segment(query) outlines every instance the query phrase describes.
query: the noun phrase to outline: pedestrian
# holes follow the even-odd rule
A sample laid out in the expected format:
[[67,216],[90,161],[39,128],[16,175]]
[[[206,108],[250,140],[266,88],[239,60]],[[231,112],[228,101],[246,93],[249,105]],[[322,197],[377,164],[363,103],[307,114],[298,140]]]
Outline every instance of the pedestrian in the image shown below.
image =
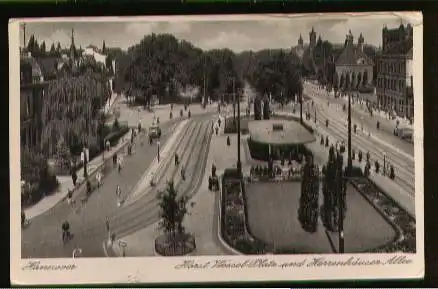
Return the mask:
[[183,165],[181,168],[181,177],[184,182],[185,179],[185,169]]
[[98,188],[100,188],[102,180],[102,175],[100,171],[101,170],[99,170],[96,175],[97,185]]
[[74,169],[72,173],[72,178],[73,186],[76,187],[77,179],[78,178],[77,175],[76,171]]
[[110,141],[108,140],[107,139],[105,145],[106,143],[106,149],[109,153],[110,149]]
[[178,164],[179,166],[179,157],[178,153],[175,153],[175,158],[174,159],[176,167]]
[[73,196],[73,191],[70,189],[68,189],[67,198],[67,202],[70,206],[71,205]]
[[110,222],[109,217],[106,217],[105,220],[105,227],[108,234],[108,238],[109,238],[111,234],[110,227]]
[[92,190],[92,188],[90,180],[87,180],[86,183],[86,195],[87,199],[91,194]]
[[118,171],[120,175],[122,168],[122,157],[120,156],[117,161],[118,165]]
[[76,248],[73,250],[72,257],[72,258],[76,258],[81,256],[80,255],[82,254],[82,249],[80,248]]
[[119,185],[118,184],[116,190],[117,202],[117,206],[120,207],[121,197],[121,189]]

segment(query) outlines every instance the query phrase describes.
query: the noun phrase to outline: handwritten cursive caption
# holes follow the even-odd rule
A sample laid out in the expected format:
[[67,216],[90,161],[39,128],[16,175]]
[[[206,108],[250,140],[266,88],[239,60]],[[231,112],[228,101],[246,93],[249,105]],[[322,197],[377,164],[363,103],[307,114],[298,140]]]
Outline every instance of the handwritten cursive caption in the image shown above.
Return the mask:
[[373,259],[357,257],[349,257],[343,260],[332,260],[328,257],[318,257],[306,258],[299,260],[283,262],[279,262],[268,258],[262,258],[238,261],[223,259],[216,259],[203,262],[197,262],[193,260],[185,260],[175,266],[175,269],[184,269],[188,270],[197,269],[225,269],[260,268],[278,268],[283,269],[287,268],[308,267],[334,267],[357,266],[376,266],[399,265],[408,265],[412,263],[412,259],[405,256],[395,256],[385,259],[381,259],[377,258]]
[[22,268],[22,270],[27,271],[72,271],[76,269],[78,269],[77,268],[76,264],[44,264],[40,261],[30,261],[27,263]]

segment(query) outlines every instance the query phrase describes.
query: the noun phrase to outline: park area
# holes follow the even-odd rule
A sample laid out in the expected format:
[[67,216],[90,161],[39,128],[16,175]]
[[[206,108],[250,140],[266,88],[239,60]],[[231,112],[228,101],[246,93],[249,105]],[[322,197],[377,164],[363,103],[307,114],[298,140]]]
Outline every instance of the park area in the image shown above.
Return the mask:
[[[248,216],[248,226],[253,237],[269,245],[279,252],[310,253],[333,253],[337,248],[337,233],[326,234],[325,229],[319,220],[318,229],[315,233],[308,233],[303,230],[298,219],[298,211],[301,187],[301,182],[260,182],[248,184],[246,188],[246,201]],[[358,253],[382,246],[393,241],[396,236],[394,228],[382,216],[352,185],[347,184],[347,210],[344,225],[345,253]],[[329,243],[329,235],[334,244]],[[320,194],[320,203],[322,203],[322,194]]]

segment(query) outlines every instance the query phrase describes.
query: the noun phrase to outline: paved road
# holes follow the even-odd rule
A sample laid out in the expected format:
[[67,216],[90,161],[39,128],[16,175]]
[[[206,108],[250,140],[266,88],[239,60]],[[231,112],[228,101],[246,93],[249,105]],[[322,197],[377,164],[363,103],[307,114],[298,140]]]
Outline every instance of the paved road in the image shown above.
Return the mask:
[[[371,132],[371,134],[384,141],[391,144],[404,152],[413,156],[414,154],[414,145],[393,135],[393,132],[395,128],[395,124],[383,118],[379,115],[375,115],[371,116],[360,109],[356,109],[352,108],[352,122],[360,129],[362,124],[364,129]],[[313,99],[326,104],[328,100],[331,105],[330,110],[337,111],[333,113],[343,116],[345,122],[347,119],[347,111],[342,111],[342,106],[347,103],[344,99],[336,99],[328,95],[324,90],[320,90],[314,85],[307,83],[304,86],[304,93],[308,95]],[[380,129],[377,131],[377,121],[380,120]],[[310,107],[312,118],[314,118],[313,111]]]
[[[45,213],[33,219],[29,227],[24,229],[22,235],[22,258],[44,258],[48,257],[55,258],[71,257],[73,248],[78,247],[82,248],[82,257],[104,257],[102,243],[108,236],[105,226],[105,217],[109,217],[112,230],[120,237],[126,235],[144,227],[158,219],[158,204],[156,200],[156,192],[147,195],[131,205],[118,208],[116,197],[116,186],[120,185],[124,197],[135,186],[156,156],[156,145],[150,146],[146,141],[143,147],[137,144],[135,156],[125,158],[122,172],[120,176],[115,170],[105,173],[103,186],[98,190],[94,191],[84,208],[75,213],[66,202],[61,203]],[[207,134],[211,128],[211,115],[193,116],[188,126],[185,139],[179,143],[178,149],[182,151],[181,155],[186,162],[186,168],[187,182],[181,182],[176,175],[175,182],[180,193],[185,193],[192,185],[191,180],[199,175],[193,172],[203,173],[202,166],[202,152],[208,150],[208,145],[204,143],[208,141]],[[63,220],[69,220],[74,238],[64,245],[61,241],[61,231],[60,226]],[[170,122],[162,125],[163,134],[161,140],[163,146],[176,126]],[[156,189],[162,189],[166,178],[172,177],[176,170],[168,169],[166,175],[158,185]],[[168,160],[173,162],[173,158]]]
[[[363,159],[366,159],[366,152],[370,152],[372,169],[374,169],[374,163],[377,159],[382,167],[385,153],[385,161],[394,165],[396,177],[395,182],[405,189],[413,195],[415,191],[415,185],[414,158],[408,154],[396,147],[391,143],[385,143],[385,140],[380,140],[374,137],[369,137],[367,133],[362,133],[359,128],[357,133],[352,135],[352,145],[356,152],[361,151],[363,152]],[[344,117],[342,115],[334,113],[327,106],[327,104],[315,102],[315,106],[317,113],[317,125],[340,141],[344,140],[347,144],[347,129]],[[329,119],[329,125],[327,129],[325,123],[325,119]],[[315,121],[312,118],[311,122]]]

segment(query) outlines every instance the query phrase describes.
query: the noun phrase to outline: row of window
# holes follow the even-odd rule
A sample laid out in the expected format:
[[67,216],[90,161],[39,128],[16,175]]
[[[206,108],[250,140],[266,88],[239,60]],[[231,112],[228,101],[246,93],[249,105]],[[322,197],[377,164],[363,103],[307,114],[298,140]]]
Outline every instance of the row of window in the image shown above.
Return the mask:
[[385,90],[389,90],[401,93],[404,93],[406,90],[406,84],[404,79],[391,79],[379,77],[377,80],[377,87],[381,88]]
[[413,105],[414,105],[413,101],[410,101],[389,96],[389,95],[378,94],[378,97],[380,105],[387,108],[393,109],[398,112],[402,112],[401,113],[413,111]]
[[406,72],[406,65],[405,61],[385,61],[384,59],[380,59],[378,62],[378,71],[382,73],[389,73],[405,74]]

